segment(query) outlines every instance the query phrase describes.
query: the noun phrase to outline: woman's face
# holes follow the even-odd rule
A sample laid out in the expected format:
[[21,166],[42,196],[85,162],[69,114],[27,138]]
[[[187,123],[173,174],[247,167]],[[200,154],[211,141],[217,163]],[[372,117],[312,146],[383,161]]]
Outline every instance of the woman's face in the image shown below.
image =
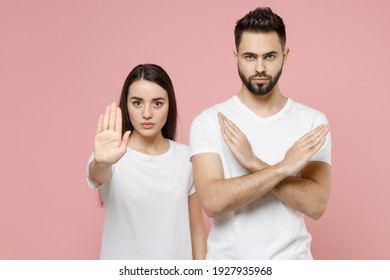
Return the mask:
[[165,90],[157,84],[153,82],[145,80],[137,80],[131,84],[128,90],[127,106],[131,122],[135,130],[143,136],[146,137],[153,137],[161,133],[161,129],[165,124],[167,119],[169,106],[167,90]]

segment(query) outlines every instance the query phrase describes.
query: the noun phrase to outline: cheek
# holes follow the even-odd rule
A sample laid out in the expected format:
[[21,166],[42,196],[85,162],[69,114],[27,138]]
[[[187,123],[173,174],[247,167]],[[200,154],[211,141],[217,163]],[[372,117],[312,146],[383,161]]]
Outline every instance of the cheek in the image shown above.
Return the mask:
[[130,120],[133,124],[133,120],[137,117],[137,111],[133,108],[129,106],[128,107],[128,111]]
[[279,60],[281,61],[276,61],[278,62],[273,65],[271,66],[273,66],[272,69],[275,74],[278,73],[283,66],[283,60]]
[[161,113],[161,119],[165,120],[163,121],[165,122],[168,116],[168,112],[169,112],[168,108],[169,107],[165,108],[164,109]]
[[251,65],[247,63],[241,63],[243,62],[239,63],[241,62],[238,63],[238,68],[240,72],[244,74],[246,76],[250,75],[251,73]]
[[159,122],[160,122],[162,126],[164,126],[166,122],[168,115],[168,108],[164,108],[164,109],[159,110],[157,114],[156,113],[156,117],[158,115]]

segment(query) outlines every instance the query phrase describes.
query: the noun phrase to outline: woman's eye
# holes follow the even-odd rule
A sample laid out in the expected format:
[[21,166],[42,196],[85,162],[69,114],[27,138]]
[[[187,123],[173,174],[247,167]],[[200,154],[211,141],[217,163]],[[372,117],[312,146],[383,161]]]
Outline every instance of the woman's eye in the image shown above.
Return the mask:
[[156,107],[160,107],[164,104],[163,103],[158,101],[154,103]]
[[136,107],[141,105],[140,101],[134,101],[133,103],[134,107],[135,105]]

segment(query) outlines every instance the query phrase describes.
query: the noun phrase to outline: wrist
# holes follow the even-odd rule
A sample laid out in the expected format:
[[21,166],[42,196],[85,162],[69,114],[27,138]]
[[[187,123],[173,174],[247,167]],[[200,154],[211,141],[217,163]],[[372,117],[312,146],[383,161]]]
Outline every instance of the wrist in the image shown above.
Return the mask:
[[114,164],[109,162],[103,161],[102,161],[98,159],[95,158],[93,161],[93,165],[94,163],[95,167],[100,168],[108,168],[112,166]]
[[278,174],[282,177],[285,178],[291,175],[291,172],[289,166],[283,161],[280,162],[274,165],[275,169],[276,169]]
[[252,173],[258,171],[259,171],[265,168],[269,167],[270,166],[266,163],[262,161],[257,158],[254,158],[250,164],[249,163],[249,168],[248,168]]

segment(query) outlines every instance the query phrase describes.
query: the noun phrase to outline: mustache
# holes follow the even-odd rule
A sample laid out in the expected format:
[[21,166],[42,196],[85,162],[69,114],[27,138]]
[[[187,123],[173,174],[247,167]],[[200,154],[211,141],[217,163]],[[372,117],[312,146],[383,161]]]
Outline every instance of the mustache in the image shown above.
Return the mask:
[[253,80],[255,78],[266,78],[271,81],[272,81],[272,76],[268,75],[267,75],[264,73],[258,73],[249,77],[249,80]]

